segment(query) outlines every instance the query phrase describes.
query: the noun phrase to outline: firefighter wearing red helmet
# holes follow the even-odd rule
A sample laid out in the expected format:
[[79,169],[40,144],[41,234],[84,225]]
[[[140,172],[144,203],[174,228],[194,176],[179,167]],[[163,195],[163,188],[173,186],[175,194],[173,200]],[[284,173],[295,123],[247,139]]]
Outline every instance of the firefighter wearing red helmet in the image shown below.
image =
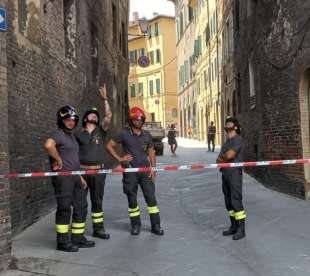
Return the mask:
[[[125,128],[108,142],[107,147],[108,152],[125,168],[134,167],[156,167],[156,158],[151,135],[149,132],[142,129],[144,123],[146,119],[144,111],[137,107],[132,107],[129,112],[129,127]],[[128,209],[131,225],[131,235],[139,235],[141,228],[140,209],[137,200],[137,196],[138,186],[140,185],[146,201],[151,223],[151,232],[157,235],[163,235],[164,233],[161,227],[160,222],[159,208],[157,204],[155,193],[155,171],[151,170],[150,172],[132,172],[123,174],[123,192],[127,195],[129,208]],[[121,143],[125,155],[121,156],[115,149],[116,145]]]

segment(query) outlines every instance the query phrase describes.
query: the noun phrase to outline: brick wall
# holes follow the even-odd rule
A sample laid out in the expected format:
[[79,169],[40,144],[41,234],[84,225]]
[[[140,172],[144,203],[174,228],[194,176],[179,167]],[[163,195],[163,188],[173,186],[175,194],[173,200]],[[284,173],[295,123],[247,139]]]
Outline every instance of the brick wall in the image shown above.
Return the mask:
[[[1,112],[0,121],[1,126],[0,137],[0,175],[9,170],[8,129],[8,100],[7,71],[6,64],[7,60],[6,49],[6,32],[0,32],[0,108]],[[7,266],[10,255],[11,245],[11,227],[10,223],[9,200],[9,192],[8,181],[0,179],[0,270],[5,269]],[[0,0],[0,7],[6,7],[8,1]]]
[[[120,128],[125,122],[128,103],[126,94],[128,70],[127,53],[127,38],[126,33],[122,33],[122,21],[127,32],[128,16],[128,1],[111,0],[107,1],[76,0],[50,1],[33,0],[23,4],[24,1],[14,0],[8,1],[9,31],[5,34],[0,33],[1,47],[5,47],[2,42],[7,42],[7,53],[1,49],[0,56],[0,83],[1,87],[0,104],[2,126],[6,126],[0,135],[0,172],[12,171],[19,172],[49,170],[48,159],[43,147],[45,141],[51,132],[56,126],[56,113],[59,107],[68,104],[76,106],[81,116],[85,110],[93,106],[97,106],[103,116],[103,106],[98,91],[99,85],[106,81],[110,100],[114,114],[112,122],[112,129]],[[8,213],[8,199],[10,198],[10,211],[13,235],[18,233],[38,219],[54,207],[54,194],[49,179],[19,179],[10,181],[10,190],[0,190],[1,205],[0,210],[1,218]],[[0,223],[0,237],[1,251],[5,240],[5,228],[9,233],[9,225]],[[112,15],[112,3],[114,4],[117,18],[113,21]],[[118,23],[114,29],[117,33],[113,34],[113,23]],[[113,35],[117,36],[113,44]],[[1,200],[5,197],[6,201]]]
[[[243,133],[248,142],[247,156],[248,160],[290,159],[303,157],[303,147],[301,139],[299,84],[303,73],[310,64],[310,52],[309,19],[304,11],[310,9],[310,3],[301,0],[295,1],[262,1],[251,0],[247,1],[240,1],[240,31],[236,34],[235,47],[237,52],[236,58],[237,69],[241,77],[241,85],[242,105],[240,117],[244,129]],[[306,181],[304,175],[304,168],[299,166],[252,169],[248,170],[263,181],[266,185],[278,190],[304,198]],[[253,66],[256,96],[256,105],[254,109],[250,109],[249,59]]]

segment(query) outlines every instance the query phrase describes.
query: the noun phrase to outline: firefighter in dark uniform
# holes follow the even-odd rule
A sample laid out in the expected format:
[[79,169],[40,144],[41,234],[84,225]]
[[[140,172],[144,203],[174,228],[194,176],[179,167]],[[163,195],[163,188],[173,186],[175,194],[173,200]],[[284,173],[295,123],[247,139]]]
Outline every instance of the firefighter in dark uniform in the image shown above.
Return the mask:
[[[142,109],[135,107],[129,111],[129,127],[124,129],[112,139],[111,139],[107,145],[108,152],[125,167],[156,167],[156,158],[151,135],[149,132],[142,129],[146,117]],[[131,223],[131,235],[137,235],[140,233],[141,227],[140,211],[137,200],[137,196],[138,186],[140,185],[147,204],[151,222],[151,232],[157,235],[163,235],[164,231],[161,229],[160,222],[159,207],[157,206],[157,202],[155,194],[155,171],[151,170],[150,172],[124,173],[123,176],[123,192],[127,195],[129,207],[128,211]],[[115,148],[118,143],[122,145],[125,155],[121,157],[116,151]]]
[[[225,236],[233,235],[233,240],[238,240],[243,238],[246,236],[245,231],[245,223],[246,213],[245,213],[242,201],[242,168],[221,168],[222,176],[222,188],[225,200],[225,205],[230,217],[231,225],[223,234]],[[228,136],[228,139],[222,147],[219,155],[217,159],[217,163],[228,163],[243,162],[244,148],[245,145],[244,140],[240,135],[240,126],[238,120],[235,118],[230,117],[226,119],[225,126],[225,130]]]
[[[80,156],[81,168],[82,170],[103,169],[104,165],[105,146],[107,131],[112,115],[107,98],[106,85],[100,88],[100,94],[104,101],[105,113],[105,117],[100,125],[100,118],[99,113],[95,107],[89,110],[84,114],[82,124],[84,129],[75,133],[76,138],[80,147]],[[104,222],[103,201],[106,174],[98,174],[94,175],[85,175],[84,177],[87,183],[90,192],[93,228],[93,236],[104,239],[109,239],[110,235],[105,232]]]
[[[77,252],[79,248],[94,247],[95,243],[86,239],[84,235],[85,229],[85,223],[87,212],[87,201],[85,189],[87,185],[83,177],[76,175],[70,176],[55,176],[52,181],[54,187],[57,204],[56,219],[57,245],[58,250],[69,252]],[[57,119],[58,129],[54,131],[46,141],[45,146],[50,158],[53,171],[75,171],[80,169],[79,152],[79,146],[72,132],[78,123],[79,117],[73,107],[69,106],[65,106],[60,108],[57,114]],[[71,215],[71,205],[73,208],[71,230],[71,241],[69,234]]]

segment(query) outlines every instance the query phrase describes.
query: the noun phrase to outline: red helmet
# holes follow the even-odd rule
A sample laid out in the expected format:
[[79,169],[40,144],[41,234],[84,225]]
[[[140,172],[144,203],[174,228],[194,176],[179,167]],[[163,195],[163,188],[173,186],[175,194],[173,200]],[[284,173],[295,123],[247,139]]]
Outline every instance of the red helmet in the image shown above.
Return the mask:
[[137,107],[134,107],[130,109],[129,114],[129,119],[132,120],[141,120],[145,121],[146,117],[144,111],[141,109]]

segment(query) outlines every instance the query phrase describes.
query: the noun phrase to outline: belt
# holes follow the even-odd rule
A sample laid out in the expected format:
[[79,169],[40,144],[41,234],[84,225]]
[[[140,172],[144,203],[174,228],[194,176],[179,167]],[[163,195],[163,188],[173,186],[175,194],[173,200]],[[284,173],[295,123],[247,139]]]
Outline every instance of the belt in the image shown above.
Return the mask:
[[86,165],[82,164],[80,165],[81,169],[89,170],[93,170],[102,169],[104,168],[104,164],[100,165]]

